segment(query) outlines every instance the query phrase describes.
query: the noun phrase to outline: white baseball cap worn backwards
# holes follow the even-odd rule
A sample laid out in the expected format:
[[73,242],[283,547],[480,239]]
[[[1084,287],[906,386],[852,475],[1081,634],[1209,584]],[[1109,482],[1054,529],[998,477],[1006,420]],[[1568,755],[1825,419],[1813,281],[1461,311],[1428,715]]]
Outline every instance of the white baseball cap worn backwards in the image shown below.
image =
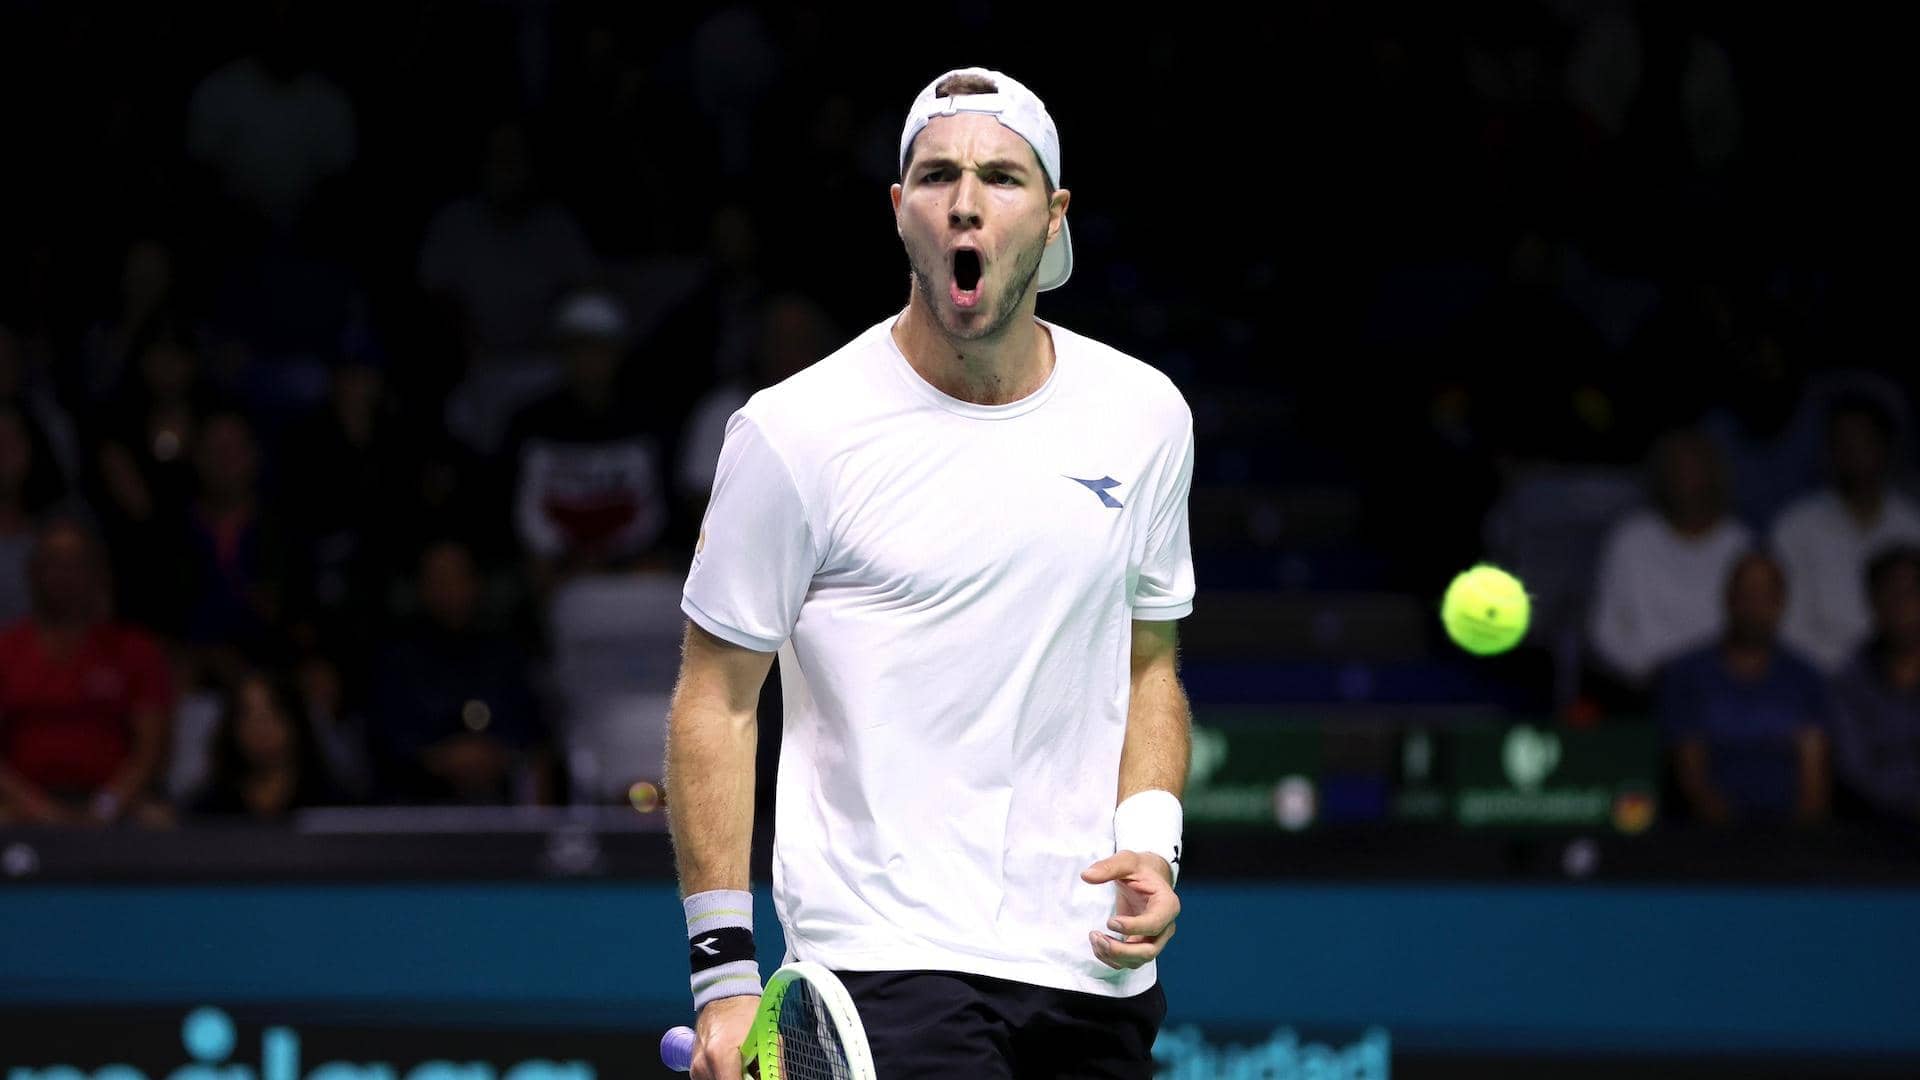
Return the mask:
[[[910,146],[918,133],[934,118],[964,112],[989,114],[1027,141],[1035,151],[1049,180],[1057,188],[1061,186],[1059,137],[1054,123],[1041,100],[1022,84],[1000,72],[978,67],[951,70],[932,81],[917,97],[909,113],[900,142],[900,165],[904,170]],[[1073,262],[1069,229],[1064,219],[1058,237],[1046,246],[1037,275],[1039,292],[1059,287],[1070,278]],[[937,97],[934,90],[945,80],[961,74],[977,75],[992,80],[999,89],[996,93]]]

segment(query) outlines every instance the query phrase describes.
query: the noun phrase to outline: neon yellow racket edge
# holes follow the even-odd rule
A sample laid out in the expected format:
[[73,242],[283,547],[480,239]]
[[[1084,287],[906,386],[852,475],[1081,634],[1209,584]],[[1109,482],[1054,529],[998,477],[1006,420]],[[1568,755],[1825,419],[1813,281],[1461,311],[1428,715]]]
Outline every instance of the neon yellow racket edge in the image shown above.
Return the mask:
[[757,1063],[760,1080],[876,1080],[866,1036],[850,995],[831,971],[816,963],[801,961],[782,966],[768,981],[746,1043],[742,1048],[743,1066],[751,1068]]
[[[744,1073],[762,1080],[877,1080],[865,1033],[850,995],[832,972],[817,963],[798,961],[780,967],[767,982],[741,1052]],[[678,1027],[662,1041],[662,1058],[669,1067],[684,1071],[688,1066],[692,1045],[692,1031]]]

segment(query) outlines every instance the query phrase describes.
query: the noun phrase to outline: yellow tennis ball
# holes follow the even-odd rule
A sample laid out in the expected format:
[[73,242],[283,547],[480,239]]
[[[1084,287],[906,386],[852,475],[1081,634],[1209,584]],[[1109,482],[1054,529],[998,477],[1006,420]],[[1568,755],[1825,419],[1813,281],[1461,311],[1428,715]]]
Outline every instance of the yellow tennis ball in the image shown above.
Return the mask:
[[1446,590],[1441,607],[1441,618],[1450,638],[1467,652],[1481,656],[1498,654],[1515,646],[1525,635],[1530,619],[1530,601],[1520,581],[1504,570],[1483,562],[1457,575]]

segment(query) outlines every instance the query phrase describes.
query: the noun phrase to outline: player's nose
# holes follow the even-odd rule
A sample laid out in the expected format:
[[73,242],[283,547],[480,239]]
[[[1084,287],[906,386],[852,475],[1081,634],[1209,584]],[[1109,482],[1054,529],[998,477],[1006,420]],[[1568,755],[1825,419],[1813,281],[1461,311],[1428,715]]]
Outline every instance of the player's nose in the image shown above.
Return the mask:
[[957,228],[978,227],[981,222],[979,207],[980,184],[976,177],[964,173],[954,186],[949,211],[949,225]]

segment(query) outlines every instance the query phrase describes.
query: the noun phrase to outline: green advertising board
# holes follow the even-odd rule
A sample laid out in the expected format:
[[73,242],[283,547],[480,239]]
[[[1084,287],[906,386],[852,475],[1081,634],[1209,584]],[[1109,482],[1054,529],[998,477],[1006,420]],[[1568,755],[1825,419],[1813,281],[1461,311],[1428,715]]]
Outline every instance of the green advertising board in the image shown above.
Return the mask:
[[1657,730],[1647,723],[1582,730],[1563,730],[1518,724],[1502,729],[1451,732],[1444,742],[1455,823],[1465,827],[1610,827],[1633,834],[1651,826],[1657,814],[1661,751]]
[[1588,730],[1565,730],[1541,724],[1477,721],[1451,724],[1356,722],[1354,718],[1270,713],[1199,718],[1193,729],[1192,764],[1184,800],[1187,820],[1199,824],[1271,826],[1298,832],[1322,822],[1328,794],[1340,786],[1370,785],[1385,794],[1379,801],[1378,819],[1454,825],[1466,828],[1603,827],[1633,834],[1648,828],[1657,817],[1662,751],[1656,728],[1643,722]]
[[1279,825],[1301,829],[1312,822],[1312,784],[1322,771],[1322,729],[1292,722],[1255,726],[1214,727],[1194,726],[1189,784],[1183,798],[1185,819],[1199,823]]

